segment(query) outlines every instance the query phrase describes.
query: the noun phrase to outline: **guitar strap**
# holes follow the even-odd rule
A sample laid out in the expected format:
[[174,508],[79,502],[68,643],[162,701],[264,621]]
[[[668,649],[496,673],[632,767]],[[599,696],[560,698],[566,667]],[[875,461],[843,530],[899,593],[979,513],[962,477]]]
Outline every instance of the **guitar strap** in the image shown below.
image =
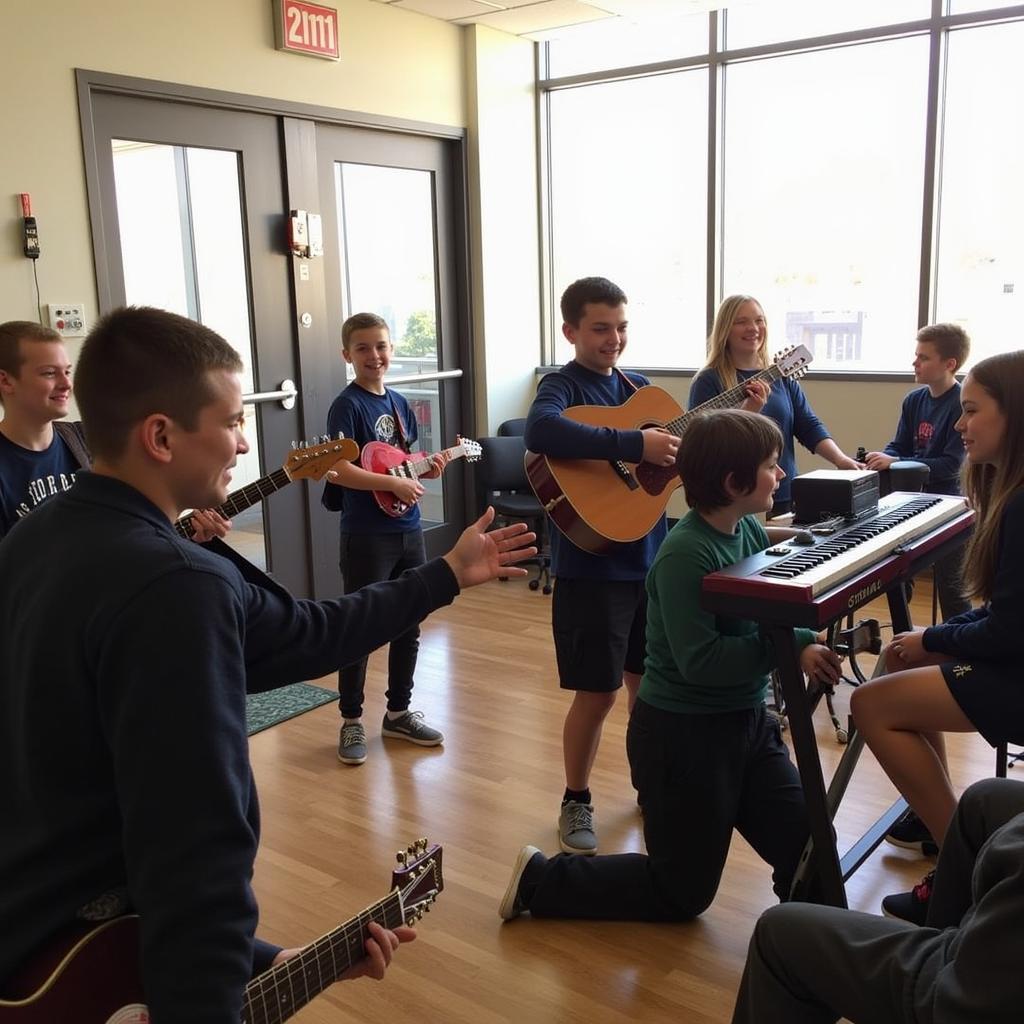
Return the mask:
[[639,389],[638,385],[634,382],[620,369],[617,366],[613,368],[615,372],[630,392],[634,393],[638,391]]
[[408,439],[404,423],[399,411],[392,392],[388,388],[388,395],[392,410],[400,443],[398,447],[407,454],[411,454],[411,445]]

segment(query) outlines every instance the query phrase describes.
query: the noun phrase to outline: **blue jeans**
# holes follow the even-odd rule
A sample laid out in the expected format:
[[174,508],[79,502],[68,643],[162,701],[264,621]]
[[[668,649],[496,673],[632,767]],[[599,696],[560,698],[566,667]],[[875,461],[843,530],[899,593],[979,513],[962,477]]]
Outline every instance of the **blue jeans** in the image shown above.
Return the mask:
[[[369,584],[395,579],[408,569],[421,565],[426,561],[423,535],[420,528],[409,532],[380,534],[341,534],[339,563],[344,583],[344,593],[349,594]],[[388,669],[387,710],[395,712],[407,710],[410,703],[419,644],[420,628],[416,625],[391,641],[389,648]],[[345,719],[362,717],[367,661],[365,657],[359,661],[343,667],[339,672],[340,713]]]

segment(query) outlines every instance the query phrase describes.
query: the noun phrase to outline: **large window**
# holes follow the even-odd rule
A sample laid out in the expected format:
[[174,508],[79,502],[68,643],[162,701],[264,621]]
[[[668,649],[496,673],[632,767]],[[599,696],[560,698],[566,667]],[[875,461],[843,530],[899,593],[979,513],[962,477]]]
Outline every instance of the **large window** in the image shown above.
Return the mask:
[[703,365],[705,338],[718,303],[730,292],[754,293],[766,307],[773,350],[796,341],[814,349],[816,371],[905,373],[916,327],[939,319],[960,322],[973,334],[975,359],[1005,348],[1024,304],[1024,144],[1013,127],[1014,102],[1024,93],[1024,5],[988,0],[836,0],[774,0],[769,5],[735,0],[735,7],[649,26],[602,23],[544,45],[541,86],[546,121],[547,362],[562,361],[557,298],[571,279],[601,273],[619,282],[631,298],[630,366],[687,370]]
[[756,296],[765,308],[774,348],[782,342],[803,343],[814,353],[816,369],[905,369],[917,322],[925,113],[927,81],[927,37],[917,37],[739,64],[727,68],[724,143],[723,294],[746,293]]
[[[696,72],[680,73],[561,91],[551,96],[550,204],[557,213],[551,222],[552,276],[556,299],[567,283],[584,276],[606,276],[621,286],[630,298],[630,364],[674,366],[704,338],[706,271],[707,76]],[[568,347],[555,345],[554,358],[568,357]]]
[[1023,346],[1017,329],[1024,309],[1024,141],[1009,114],[1024,93],[1024,66],[1019,59],[1024,41],[1024,23],[955,31],[950,34],[941,181],[936,290],[936,319],[961,322],[972,336],[972,359]]

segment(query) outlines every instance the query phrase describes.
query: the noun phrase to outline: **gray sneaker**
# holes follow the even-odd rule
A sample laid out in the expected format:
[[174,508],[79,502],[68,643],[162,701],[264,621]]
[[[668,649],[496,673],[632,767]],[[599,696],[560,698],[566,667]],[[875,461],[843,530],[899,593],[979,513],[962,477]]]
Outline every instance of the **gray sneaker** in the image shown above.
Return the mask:
[[392,738],[400,738],[421,746],[436,746],[443,743],[444,737],[441,732],[425,723],[423,713],[418,711],[407,711],[401,717],[391,720],[385,714],[382,726],[382,736]]
[[367,756],[366,735],[364,727],[361,722],[358,723],[343,723],[340,732],[338,751],[338,757],[341,762],[348,765],[358,765],[364,763]]
[[592,805],[569,800],[562,805],[559,817],[558,832],[560,848],[563,852],[587,855],[594,855],[597,851],[597,842],[594,826],[594,814]]

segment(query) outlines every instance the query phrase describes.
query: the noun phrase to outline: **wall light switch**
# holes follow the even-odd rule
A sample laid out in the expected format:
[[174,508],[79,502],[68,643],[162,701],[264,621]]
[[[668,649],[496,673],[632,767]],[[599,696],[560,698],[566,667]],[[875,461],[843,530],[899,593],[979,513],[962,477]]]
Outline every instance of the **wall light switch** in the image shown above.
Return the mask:
[[84,304],[78,303],[50,303],[48,307],[48,311],[50,326],[62,336],[66,338],[83,337],[87,334],[88,328],[86,321]]

